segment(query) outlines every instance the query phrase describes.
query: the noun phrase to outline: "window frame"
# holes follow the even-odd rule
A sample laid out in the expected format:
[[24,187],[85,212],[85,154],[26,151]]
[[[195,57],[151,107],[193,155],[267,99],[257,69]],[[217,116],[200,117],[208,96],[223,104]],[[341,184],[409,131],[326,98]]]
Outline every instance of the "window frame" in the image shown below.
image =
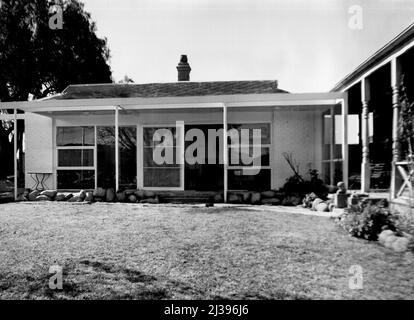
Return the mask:
[[[167,191],[183,191],[185,187],[184,183],[185,165],[184,153],[185,153],[184,146],[185,148],[185,130],[184,121],[177,126],[177,123],[151,124],[141,124],[142,132],[142,136],[137,139],[141,139],[141,147],[142,149],[140,157],[142,174],[142,189],[152,191],[152,190]],[[176,145],[172,148],[176,148],[177,155],[181,159],[180,164],[175,167],[164,167],[160,166],[156,167],[144,167],[145,155],[145,148],[153,148],[153,146],[145,146],[144,139],[144,134],[145,128],[155,128],[159,129],[166,128],[177,128],[176,134],[179,132],[180,133],[176,139]],[[180,187],[153,187],[145,186],[145,168],[158,169],[180,170]]]
[[[58,184],[58,177],[57,173],[60,169],[60,171],[70,171],[85,170],[89,170],[94,171],[94,188],[98,187],[97,186],[97,152],[96,129],[96,125],[82,125],[78,126],[74,125],[60,125],[55,127],[55,132],[54,136],[55,142],[55,171],[54,169],[55,175],[55,183],[57,190]],[[94,134],[94,145],[90,146],[91,145],[83,146],[59,146],[57,137],[59,128],[67,128],[70,127],[92,127]],[[59,150],[93,150],[93,166],[59,166]],[[66,188],[58,190],[81,190],[79,189],[75,189]]]
[[[273,134],[272,122],[255,121],[237,122],[232,121],[228,123],[228,127],[231,127],[233,125],[241,125],[245,124],[252,125],[269,125],[269,143],[262,144],[258,145],[262,148],[267,148],[269,151],[269,164],[267,165],[254,166],[240,165],[232,165],[230,157],[228,160],[228,164],[227,171],[234,170],[241,170],[243,175],[243,170],[256,170],[269,169],[270,179],[270,185],[272,188],[273,174],[272,176],[273,168],[272,170],[273,156],[272,142],[273,140]],[[228,152],[233,148],[250,147],[255,145],[247,145],[239,143],[240,144],[232,144],[228,143]],[[229,191],[244,191],[242,190],[238,190],[229,188]]]

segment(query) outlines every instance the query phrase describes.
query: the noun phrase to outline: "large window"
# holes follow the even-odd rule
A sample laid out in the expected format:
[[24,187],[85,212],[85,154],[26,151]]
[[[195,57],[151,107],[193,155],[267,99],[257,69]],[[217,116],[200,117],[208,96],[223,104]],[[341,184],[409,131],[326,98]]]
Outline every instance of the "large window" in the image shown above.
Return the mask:
[[[233,139],[229,138],[228,148],[229,148],[228,184],[229,190],[269,190],[271,187],[271,169],[270,165],[271,143],[271,128],[269,123],[251,123],[247,124],[229,124],[228,128],[230,136],[232,129],[236,130],[238,139]],[[258,141],[253,138],[253,132],[260,132]],[[246,138],[248,133],[248,140]]]
[[[115,126],[89,126],[87,127],[57,127],[57,135],[56,139],[57,147],[57,185],[58,189],[93,189],[95,186],[107,188],[115,188]],[[121,126],[119,130],[119,189],[136,188],[137,183],[136,178],[137,167],[136,158],[136,126]]]
[[[144,144],[143,151],[143,186],[146,188],[179,188],[182,186],[181,179],[182,166],[178,160],[180,156],[180,132],[181,128],[171,127],[143,127],[143,140]],[[162,158],[169,159],[168,155],[172,155],[172,161],[167,161],[163,163],[154,160],[154,155],[157,150],[163,151],[160,154]],[[168,139],[168,132],[170,132],[172,139],[171,144],[165,140]],[[153,139],[157,132],[160,133],[159,139]]]
[[57,134],[56,138],[57,150],[57,189],[93,189],[95,185],[95,138],[94,127],[86,126],[88,127],[57,127]]

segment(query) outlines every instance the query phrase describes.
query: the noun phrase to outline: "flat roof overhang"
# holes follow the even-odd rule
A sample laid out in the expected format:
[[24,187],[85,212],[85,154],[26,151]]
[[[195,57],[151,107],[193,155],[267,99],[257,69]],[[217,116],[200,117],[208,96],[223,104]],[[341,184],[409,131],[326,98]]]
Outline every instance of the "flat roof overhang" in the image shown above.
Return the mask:
[[227,107],[230,108],[240,108],[259,107],[272,109],[277,107],[280,108],[316,107],[340,104],[345,98],[345,93],[339,92],[330,92],[326,93],[304,93],[292,94],[288,93],[266,94],[232,95],[202,96],[180,97],[144,98],[76,99],[69,100],[59,99],[55,100],[49,99],[29,101],[24,101],[4,102],[0,103],[0,109],[18,109],[26,112],[39,113],[49,113],[115,110],[114,108],[119,107],[124,110],[155,110],[188,109],[210,109]]

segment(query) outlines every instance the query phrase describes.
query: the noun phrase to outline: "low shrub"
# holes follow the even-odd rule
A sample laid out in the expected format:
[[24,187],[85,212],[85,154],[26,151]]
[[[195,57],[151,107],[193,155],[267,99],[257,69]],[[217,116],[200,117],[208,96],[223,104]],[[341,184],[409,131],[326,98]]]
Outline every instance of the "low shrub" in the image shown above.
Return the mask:
[[377,240],[379,235],[384,229],[388,229],[394,231],[396,230],[396,219],[383,204],[379,203],[374,205],[370,203],[364,203],[350,206],[338,220],[339,225],[353,236],[366,239],[367,240]]

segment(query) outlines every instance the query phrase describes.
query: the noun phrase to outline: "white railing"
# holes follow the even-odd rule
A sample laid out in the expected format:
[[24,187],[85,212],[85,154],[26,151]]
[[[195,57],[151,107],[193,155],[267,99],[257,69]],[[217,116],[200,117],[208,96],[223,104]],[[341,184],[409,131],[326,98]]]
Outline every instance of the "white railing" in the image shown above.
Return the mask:
[[398,185],[396,182],[397,189],[396,187],[395,192],[395,198],[400,198],[398,197],[406,196],[406,192],[408,191],[408,195],[412,200],[414,197],[414,192],[413,194],[414,184],[414,163],[407,161],[401,161],[395,163],[396,168],[395,172],[399,174],[393,178],[400,180]]

